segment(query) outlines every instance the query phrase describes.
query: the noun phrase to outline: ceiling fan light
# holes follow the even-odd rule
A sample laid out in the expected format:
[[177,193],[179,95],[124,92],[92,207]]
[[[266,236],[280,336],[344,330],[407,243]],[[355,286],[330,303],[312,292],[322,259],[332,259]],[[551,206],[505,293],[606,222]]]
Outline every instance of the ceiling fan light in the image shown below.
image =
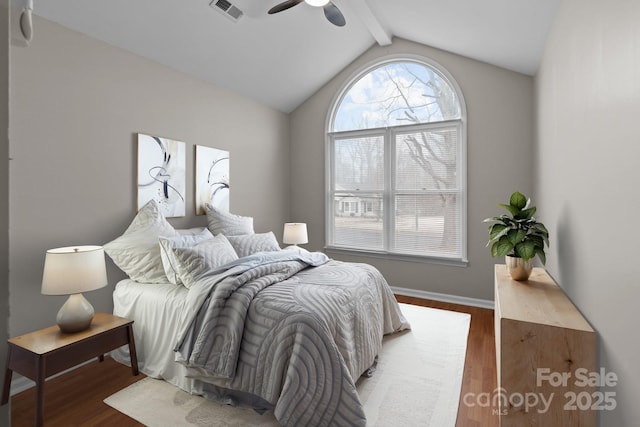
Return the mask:
[[306,3],[312,6],[317,7],[322,7],[329,3],[330,0],[304,0]]

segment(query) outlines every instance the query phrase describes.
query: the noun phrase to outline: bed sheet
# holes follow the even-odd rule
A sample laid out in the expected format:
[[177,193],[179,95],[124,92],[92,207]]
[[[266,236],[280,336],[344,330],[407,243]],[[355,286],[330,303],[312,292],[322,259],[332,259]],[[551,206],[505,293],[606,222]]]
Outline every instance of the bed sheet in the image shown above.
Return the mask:
[[[115,315],[134,320],[133,328],[139,368],[141,372],[150,377],[163,379],[191,393],[202,394],[202,384],[189,377],[189,372],[185,366],[175,361],[174,347],[180,321],[180,315],[183,311],[186,297],[188,291],[184,286],[167,283],[140,283],[127,278],[117,283],[113,295]],[[128,346],[124,346],[110,353],[113,359],[126,365],[130,365]]]

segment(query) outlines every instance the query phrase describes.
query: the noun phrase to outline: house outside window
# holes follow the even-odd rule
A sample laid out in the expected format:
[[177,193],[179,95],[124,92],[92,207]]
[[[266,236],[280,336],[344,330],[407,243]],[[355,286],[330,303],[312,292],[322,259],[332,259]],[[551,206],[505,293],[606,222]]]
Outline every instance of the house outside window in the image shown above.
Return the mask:
[[328,121],[326,152],[326,207],[327,249],[331,250],[413,260],[429,260],[466,265],[466,110],[462,94],[457,84],[445,69],[428,59],[415,57],[394,57],[384,59],[361,70],[346,83],[334,102]]

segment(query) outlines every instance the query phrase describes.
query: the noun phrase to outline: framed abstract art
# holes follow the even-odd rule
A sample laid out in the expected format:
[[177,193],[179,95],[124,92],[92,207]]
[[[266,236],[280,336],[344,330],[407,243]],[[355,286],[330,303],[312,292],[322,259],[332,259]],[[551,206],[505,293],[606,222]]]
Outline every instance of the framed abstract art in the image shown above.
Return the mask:
[[185,183],[186,175],[185,168],[186,164],[185,149],[185,143],[166,138],[138,133],[138,148],[137,210],[154,198],[161,208],[165,217],[178,217],[185,216]]
[[229,152],[224,150],[217,149],[205,146],[196,145],[195,192],[195,209],[196,215],[205,215],[204,205],[208,203],[221,210],[229,211],[229,195],[230,191],[229,180]]

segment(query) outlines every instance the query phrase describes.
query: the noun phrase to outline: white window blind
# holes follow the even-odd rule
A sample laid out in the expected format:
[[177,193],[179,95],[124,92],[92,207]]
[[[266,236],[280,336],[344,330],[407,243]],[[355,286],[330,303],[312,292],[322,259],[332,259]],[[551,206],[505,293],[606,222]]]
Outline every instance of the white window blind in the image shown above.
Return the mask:
[[376,134],[361,135],[357,132],[348,134],[341,138],[336,138],[333,144],[335,156],[333,204],[334,243],[339,246],[365,249],[384,250],[383,225],[382,221],[383,211],[383,198],[385,187],[385,170],[384,159],[385,144],[384,135]]
[[395,159],[394,164],[395,180],[392,190],[395,206],[393,242],[390,242],[391,251],[396,252],[434,256],[460,256],[462,249],[461,222],[460,209],[458,203],[460,188],[458,168],[458,146],[460,129],[453,124],[440,127],[423,126],[408,132],[401,131],[395,134],[394,142]]

